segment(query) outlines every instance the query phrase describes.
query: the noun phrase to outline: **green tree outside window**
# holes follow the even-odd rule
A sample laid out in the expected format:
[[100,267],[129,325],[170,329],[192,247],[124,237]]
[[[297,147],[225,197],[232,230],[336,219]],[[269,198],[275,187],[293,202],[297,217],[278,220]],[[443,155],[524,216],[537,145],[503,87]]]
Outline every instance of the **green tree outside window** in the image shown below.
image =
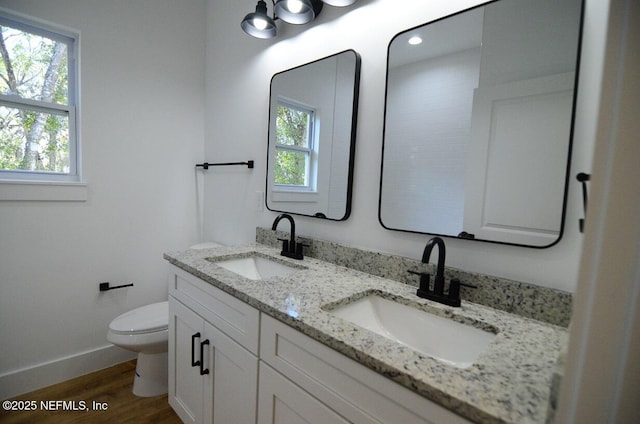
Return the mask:
[[0,27],[0,111],[0,169],[5,170],[39,171],[44,172],[69,173],[70,168],[69,145],[69,115],[67,107],[56,107],[56,105],[69,105],[68,76],[68,52],[67,43],[9,26],[2,19]]
[[275,184],[293,186],[309,186],[309,172],[312,149],[313,111],[280,102],[277,109],[276,128],[275,165],[274,170]]

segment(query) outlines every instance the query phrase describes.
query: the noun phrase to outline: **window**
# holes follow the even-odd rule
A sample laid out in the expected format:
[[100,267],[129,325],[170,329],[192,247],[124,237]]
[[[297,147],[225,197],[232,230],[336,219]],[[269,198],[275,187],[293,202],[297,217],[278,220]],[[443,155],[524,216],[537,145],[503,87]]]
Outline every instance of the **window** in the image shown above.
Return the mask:
[[301,106],[278,101],[276,125],[275,162],[274,170],[275,184],[282,188],[304,190],[313,190],[315,183],[316,156],[314,150],[314,132],[315,122],[313,110]]
[[4,13],[0,14],[0,180],[79,181],[78,147],[76,123],[77,119],[77,79],[76,59],[77,36],[63,33],[48,26],[18,18]]

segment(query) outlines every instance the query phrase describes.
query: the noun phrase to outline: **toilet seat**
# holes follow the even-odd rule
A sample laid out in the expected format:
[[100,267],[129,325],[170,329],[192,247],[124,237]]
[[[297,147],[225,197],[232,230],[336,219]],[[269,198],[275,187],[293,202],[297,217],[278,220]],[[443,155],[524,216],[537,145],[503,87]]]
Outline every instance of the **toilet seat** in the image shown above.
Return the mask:
[[119,316],[112,321],[109,326],[109,329],[112,333],[126,335],[146,334],[168,330],[168,302],[164,301],[144,306],[134,309]]

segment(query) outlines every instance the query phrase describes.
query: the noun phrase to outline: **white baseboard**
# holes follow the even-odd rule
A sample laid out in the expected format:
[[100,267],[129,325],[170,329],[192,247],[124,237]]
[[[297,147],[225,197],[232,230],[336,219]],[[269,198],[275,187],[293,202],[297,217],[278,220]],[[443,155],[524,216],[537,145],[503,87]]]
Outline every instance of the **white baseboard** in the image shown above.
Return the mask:
[[[0,399],[4,400],[83,375],[109,367],[133,359],[137,354],[112,345],[107,345],[102,347],[26,368],[0,375]],[[63,399],[50,399],[54,400],[65,400]]]

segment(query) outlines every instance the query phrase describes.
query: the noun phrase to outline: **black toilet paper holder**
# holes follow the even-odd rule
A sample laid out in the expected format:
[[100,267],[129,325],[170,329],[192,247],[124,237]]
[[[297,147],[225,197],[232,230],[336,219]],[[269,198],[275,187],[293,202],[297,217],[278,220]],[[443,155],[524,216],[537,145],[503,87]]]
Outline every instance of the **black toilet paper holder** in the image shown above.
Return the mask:
[[103,282],[99,284],[99,291],[107,291],[120,288],[131,287],[134,285],[133,283],[111,287],[109,282]]

